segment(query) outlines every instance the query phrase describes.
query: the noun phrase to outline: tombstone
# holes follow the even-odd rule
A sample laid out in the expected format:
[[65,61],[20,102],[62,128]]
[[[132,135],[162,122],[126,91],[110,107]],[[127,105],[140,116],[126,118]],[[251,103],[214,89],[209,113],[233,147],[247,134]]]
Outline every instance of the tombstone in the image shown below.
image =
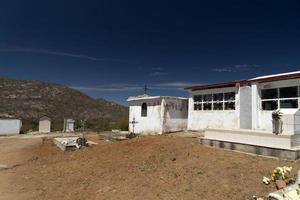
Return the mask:
[[50,133],[51,131],[51,119],[49,117],[45,116],[43,117],[41,117],[39,121],[39,132],[42,133]]
[[64,119],[64,125],[63,132],[74,132],[74,126],[75,120],[71,119]]

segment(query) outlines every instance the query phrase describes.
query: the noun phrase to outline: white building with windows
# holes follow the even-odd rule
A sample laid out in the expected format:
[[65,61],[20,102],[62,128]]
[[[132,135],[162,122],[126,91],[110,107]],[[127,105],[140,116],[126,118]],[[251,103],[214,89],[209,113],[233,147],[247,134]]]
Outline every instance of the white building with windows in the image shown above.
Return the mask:
[[[296,72],[258,77],[252,79],[207,85],[191,86],[186,88],[189,92],[189,107],[188,130],[201,130],[209,128],[251,129],[266,131],[272,131],[272,112],[279,109],[283,114],[283,134],[293,134],[300,131],[300,118],[296,117],[299,109],[300,72]],[[294,114],[295,117],[293,118],[294,122],[290,119],[284,117]],[[291,126],[293,122],[294,126]]]
[[187,126],[188,108],[188,98],[165,96],[156,96],[140,95],[142,96],[130,97],[128,98],[129,108],[129,131],[136,134],[145,134],[143,135],[152,134],[161,134],[171,132],[181,131],[186,130]]
[[[297,148],[300,144],[300,71],[259,77],[246,80],[228,82],[215,84],[192,86],[185,88],[189,93],[188,126],[188,130],[192,130],[196,131],[205,130],[205,137],[203,141],[210,144],[214,143],[220,145],[218,142],[229,142],[221,145],[227,145],[233,148],[232,144],[245,144],[257,146],[291,150]],[[273,135],[273,128],[272,111],[279,110],[282,114],[282,130],[280,135]],[[297,157],[297,153],[293,154]]]

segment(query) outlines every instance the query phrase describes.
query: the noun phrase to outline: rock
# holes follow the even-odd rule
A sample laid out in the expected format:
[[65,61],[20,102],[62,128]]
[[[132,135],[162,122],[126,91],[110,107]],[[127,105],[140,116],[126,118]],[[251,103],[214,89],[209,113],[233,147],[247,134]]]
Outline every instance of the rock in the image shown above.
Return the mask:
[[5,170],[11,168],[7,165],[0,164],[0,170]]
[[271,180],[270,178],[264,177],[263,176],[263,180],[262,180],[264,184],[269,185]]

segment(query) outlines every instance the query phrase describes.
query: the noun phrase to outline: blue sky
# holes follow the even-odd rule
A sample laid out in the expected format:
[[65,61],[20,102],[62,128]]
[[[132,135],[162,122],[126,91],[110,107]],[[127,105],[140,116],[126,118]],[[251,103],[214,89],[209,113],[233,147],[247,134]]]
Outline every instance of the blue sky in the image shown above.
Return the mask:
[[126,104],[127,96],[142,94],[142,86],[148,84],[150,95],[167,95],[186,96],[187,94],[182,88],[191,84],[200,84],[248,78],[260,75],[300,70],[300,0],[291,0],[287,1],[267,0],[263,1],[259,0],[197,1],[139,1],[94,0],[84,1],[73,0],[57,1],[10,0],[0,2],[0,75],[20,79],[34,79],[63,84],[80,90],[87,94],[97,98],[103,98]]

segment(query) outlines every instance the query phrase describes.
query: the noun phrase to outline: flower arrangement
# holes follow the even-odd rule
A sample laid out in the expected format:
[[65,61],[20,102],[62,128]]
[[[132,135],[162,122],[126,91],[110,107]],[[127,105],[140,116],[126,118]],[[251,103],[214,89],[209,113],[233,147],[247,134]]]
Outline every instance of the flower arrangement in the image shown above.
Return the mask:
[[273,111],[272,114],[272,119],[275,120],[280,120],[282,116],[283,113],[280,112],[280,110],[275,110],[277,111]]
[[278,167],[273,170],[272,175],[271,177],[273,181],[280,180],[285,180],[289,179],[291,173],[292,167],[289,167],[286,166],[282,167]]
[[272,121],[273,129],[273,133],[277,135],[283,132],[282,126],[283,122],[281,119],[281,118],[283,114],[283,113],[280,112],[280,110],[275,110],[277,111],[273,111],[272,114]]

